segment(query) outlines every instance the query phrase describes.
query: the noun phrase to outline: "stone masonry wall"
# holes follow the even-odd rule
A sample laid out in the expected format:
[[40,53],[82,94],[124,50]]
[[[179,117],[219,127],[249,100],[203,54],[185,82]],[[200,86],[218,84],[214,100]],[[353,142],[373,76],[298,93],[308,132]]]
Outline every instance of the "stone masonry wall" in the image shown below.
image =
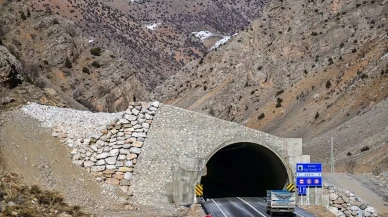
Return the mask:
[[376,217],[378,216],[374,208],[368,205],[361,199],[357,197],[352,193],[336,187],[327,185],[324,185],[324,189],[325,193],[329,198],[329,210],[338,217],[349,217],[358,216],[360,211],[362,212],[362,216],[369,217]]
[[132,103],[125,112],[115,113],[95,113],[58,108],[33,104],[26,105],[23,109],[26,113],[38,119],[43,122],[43,126],[52,128],[52,135],[58,138],[69,147],[73,148],[71,152],[73,163],[83,167],[94,175],[98,181],[120,186],[122,190],[132,196],[132,191],[129,187],[133,176],[134,167],[137,163],[137,159],[142,151],[143,144],[151,125],[155,114],[159,106],[159,102],[153,102],[151,103]]

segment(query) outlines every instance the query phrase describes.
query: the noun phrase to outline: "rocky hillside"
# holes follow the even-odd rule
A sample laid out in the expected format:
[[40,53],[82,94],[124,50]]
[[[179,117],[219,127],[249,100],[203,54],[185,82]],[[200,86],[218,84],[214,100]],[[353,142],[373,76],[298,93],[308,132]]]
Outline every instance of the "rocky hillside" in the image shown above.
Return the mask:
[[[302,137],[308,146],[311,139],[358,116],[368,117],[367,111],[388,97],[388,1],[352,1],[348,0],[322,1],[299,0],[295,1],[273,0],[265,7],[262,18],[256,20],[245,30],[215,52],[209,53],[198,61],[190,63],[156,89],[151,98],[228,120],[283,137]],[[315,148],[324,144],[310,143],[313,147],[308,149],[308,153],[314,158],[325,161],[330,155],[323,154]],[[365,128],[372,127],[374,132],[387,130],[383,125],[356,121]],[[367,143],[375,148],[387,147],[388,140],[386,134],[384,138]],[[343,147],[343,151],[350,147],[361,144],[360,140],[349,140]],[[350,136],[356,132],[352,129],[342,136]],[[326,142],[331,139],[326,137],[320,141]]]
[[44,0],[42,1],[31,1],[31,8],[35,11],[49,11],[70,19],[80,26],[86,36],[96,45],[114,50],[116,55],[124,58],[137,72],[139,77],[148,89],[152,89],[177,71],[187,62],[200,57],[206,50],[202,42],[190,33],[195,31],[208,30],[215,31],[219,33],[228,34],[234,33],[248,25],[252,19],[257,18],[260,14],[264,0],[249,1],[241,3],[234,1],[186,1],[177,0],[171,1],[123,1],[119,0],[81,1]]
[[[149,91],[180,69],[187,62],[201,57],[206,50],[229,39],[231,34],[247,26],[252,19],[260,16],[262,6],[266,1],[259,0],[240,3],[228,2],[222,5],[216,1],[201,1],[189,2],[175,1],[171,3],[156,1],[135,1],[131,3],[120,1],[56,1],[0,0],[0,15],[1,66],[0,81],[2,85],[2,92],[7,92],[0,101],[3,105],[12,102],[21,102],[31,100],[63,106],[101,111],[111,111],[124,110],[130,101],[140,101],[148,97]],[[50,88],[59,101],[51,102],[47,95],[42,98],[42,88]],[[16,87],[25,81],[38,86]],[[201,35],[202,30],[213,31],[205,37]],[[19,88],[22,95],[8,89]]]
[[[73,22],[56,15],[51,15],[44,12],[32,12],[27,1],[11,1],[3,4],[0,9],[1,37],[0,53],[1,57],[0,74],[2,85],[2,96],[9,95],[7,99],[2,101],[11,101],[17,98],[11,89],[24,82],[29,82],[39,88],[51,88],[54,95],[66,102],[60,104],[72,107],[84,108],[83,105],[92,110],[108,110],[113,111],[127,108],[127,101],[136,101],[147,96],[148,91],[135,70],[124,58],[116,57],[114,52],[90,45],[87,38],[83,34],[81,29]],[[35,93],[34,89],[21,91]],[[25,95],[19,98],[30,98]],[[31,98],[41,98],[35,96]]]

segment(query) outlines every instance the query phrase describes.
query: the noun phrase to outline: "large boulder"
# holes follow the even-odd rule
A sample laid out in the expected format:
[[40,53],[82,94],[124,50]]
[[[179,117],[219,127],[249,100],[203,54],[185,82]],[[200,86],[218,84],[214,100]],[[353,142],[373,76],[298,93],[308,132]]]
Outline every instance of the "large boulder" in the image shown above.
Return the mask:
[[338,208],[332,207],[330,207],[328,208],[330,212],[334,214],[336,216],[340,215],[339,214]]
[[329,198],[329,199],[333,201],[337,199],[338,197],[338,195],[334,193],[330,193]]

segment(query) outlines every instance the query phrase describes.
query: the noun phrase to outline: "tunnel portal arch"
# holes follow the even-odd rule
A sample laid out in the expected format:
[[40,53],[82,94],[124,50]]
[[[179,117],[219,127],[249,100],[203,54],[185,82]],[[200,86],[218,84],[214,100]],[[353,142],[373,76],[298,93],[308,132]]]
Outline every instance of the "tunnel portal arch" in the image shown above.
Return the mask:
[[285,189],[287,184],[293,182],[293,174],[287,161],[271,147],[265,144],[256,141],[240,140],[236,139],[222,144],[215,149],[204,159],[206,171],[203,174],[200,181],[204,188],[204,195],[211,198],[228,197],[262,197],[266,195],[266,190],[277,189]]

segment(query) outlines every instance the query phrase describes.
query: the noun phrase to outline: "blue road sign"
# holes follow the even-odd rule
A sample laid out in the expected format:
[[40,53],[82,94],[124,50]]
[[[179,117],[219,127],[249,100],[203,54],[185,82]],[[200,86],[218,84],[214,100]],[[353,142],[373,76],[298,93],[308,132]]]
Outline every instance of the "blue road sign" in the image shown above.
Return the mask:
[[296,172],[299,173],[321,173],[322,171],[322,164],[320,163],[297,163],[296,166]]
[[301,195],[306,195],[306,186],[298,186],[298,194]]
[[311,187],[317,186],[315,187],[321,187],[322,185],[322,177],[297,177],[296,179],[296,183],[298,187],[301,186],[308,187],[312,186]]
[[322,185],[322,164],[320,163],[297,163],[296,166],[296,185],[298,186],[311,187],[315,186],[316,187],[321,187]]

